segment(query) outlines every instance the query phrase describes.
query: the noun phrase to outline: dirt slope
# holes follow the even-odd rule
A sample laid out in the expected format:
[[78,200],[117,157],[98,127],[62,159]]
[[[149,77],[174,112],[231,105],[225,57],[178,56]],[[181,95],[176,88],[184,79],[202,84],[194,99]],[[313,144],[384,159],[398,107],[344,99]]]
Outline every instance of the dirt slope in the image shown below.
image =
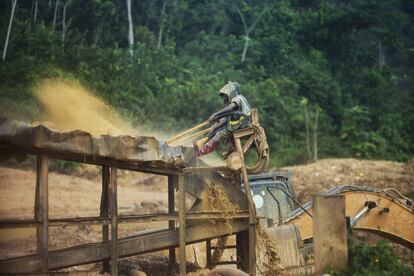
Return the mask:
[[305,165],[286,167],[282,169],[291,171],[293,174],[292,180],[296,194],[301,202],[309,200],[312,194],[328,189],[335,186],[344,185],[353,185],[369,187],[386,188],[392,187],[404,193],[414,190],[414,168],[411,163],[404,163],[388,161],[374,161],[351,159],[325,159],[314,163]]

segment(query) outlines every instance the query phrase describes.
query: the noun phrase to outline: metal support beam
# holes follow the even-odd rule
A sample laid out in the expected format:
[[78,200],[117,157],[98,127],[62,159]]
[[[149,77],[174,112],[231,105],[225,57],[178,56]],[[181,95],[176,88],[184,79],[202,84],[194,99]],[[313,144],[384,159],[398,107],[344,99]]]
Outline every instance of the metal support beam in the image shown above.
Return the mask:
[[47,272],[48,270],[48,204],[48,168],[49,160],[48,156],[43,155],[39,155],[37,158],[37,166],[35,204],[35,220],[40,221],[41,225],[37,227],[37,251],[40,255],[42,259],[42,271]]
[[[108,166],[102,166],[102,191],[101,196],[100,213],[100,217],[103,218],[108,218],[109,213],[108,210],[109,206],[108,202],[109,190],[108,190],[110,174]],[[109,229],[108,225],[102,225],[102,241],[104,242],[108,242],[109,238]],[[104,260],[103,263],[103,272],[105,272],[109,273],[109,260]]]
[[179,196],[178,194],[179,200],[178,212],[179,222],[179,261],[180,275],[182,276],[186,275],[186,247],[185,249],[186,241],[186,233],[185,229],[186,225],[185,219],[185,189],[184,176],[179,174],[178,179],[178,190]]
[[118,236],[117,211],[118,213],[117,206],[117,168],[111,166],[110,170],[109,185],[109,204],[110,208],[111,228],[111,240],[110,255],[111,271],[111,275],[118,275],[117,264],[118,266]]

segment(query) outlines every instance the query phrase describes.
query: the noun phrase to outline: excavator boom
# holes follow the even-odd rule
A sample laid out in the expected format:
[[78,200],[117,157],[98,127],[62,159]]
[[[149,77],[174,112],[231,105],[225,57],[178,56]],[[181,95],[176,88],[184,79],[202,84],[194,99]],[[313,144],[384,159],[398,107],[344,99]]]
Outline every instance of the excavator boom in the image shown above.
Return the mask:
[[[350,186],[339,186],[329,190],[326,194],[340,194],[345,196],[345,210],[346,216],[350,218],[350,223],[353,229],[374,233],[406,246],[410,248],[414,248],[414,213],[413,204],[411,200],[403,196],[393,189],[380,189]],[[292,212],[284,222],[286,224],[295,224],[299,229],[301,237],[303,241],[309,240],[313,237],[312,212],[312,202],[308,202],[303,207],[307,212],[302,209],[298,209]]]

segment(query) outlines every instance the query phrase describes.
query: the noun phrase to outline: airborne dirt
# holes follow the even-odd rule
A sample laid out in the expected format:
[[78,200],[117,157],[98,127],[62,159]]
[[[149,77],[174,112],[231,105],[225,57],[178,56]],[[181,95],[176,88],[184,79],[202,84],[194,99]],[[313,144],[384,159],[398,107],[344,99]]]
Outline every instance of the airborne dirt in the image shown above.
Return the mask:
[[37,84],[34,89],[34,94],[43,107],[46,113],[46,125],[57,130],[63,131],[82,130],[90,133],[96,137],[103,134],[118,135],[136,135],[137,131],[120,116],[114,109],[104,102],[101,98],[94,96],[94,94],[78,83],[66,80],[46,79]]

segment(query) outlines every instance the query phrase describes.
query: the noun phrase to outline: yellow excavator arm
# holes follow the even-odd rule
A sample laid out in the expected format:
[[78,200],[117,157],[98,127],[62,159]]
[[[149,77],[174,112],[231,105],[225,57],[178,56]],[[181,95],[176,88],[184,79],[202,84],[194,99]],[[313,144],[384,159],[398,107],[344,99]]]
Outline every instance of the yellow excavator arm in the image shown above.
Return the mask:
[[[380,189],[366,188],[351,186],[336,187],[327,192],[330,194],[342,194],[345,198],[345,210],[346,216],[350,218],[350,223],[353,229],[374,233],[406,246],[410,248],[414,248],[414,210],[412,200],[403,196],[394,189]],[[313,237],[312,212],[312,203],[310,202],[303,206],[305,210],[299,209],[292,213],[284,222],[286,224],[294,224],[299,228],[300,234],[302,240],[308,240]]]

